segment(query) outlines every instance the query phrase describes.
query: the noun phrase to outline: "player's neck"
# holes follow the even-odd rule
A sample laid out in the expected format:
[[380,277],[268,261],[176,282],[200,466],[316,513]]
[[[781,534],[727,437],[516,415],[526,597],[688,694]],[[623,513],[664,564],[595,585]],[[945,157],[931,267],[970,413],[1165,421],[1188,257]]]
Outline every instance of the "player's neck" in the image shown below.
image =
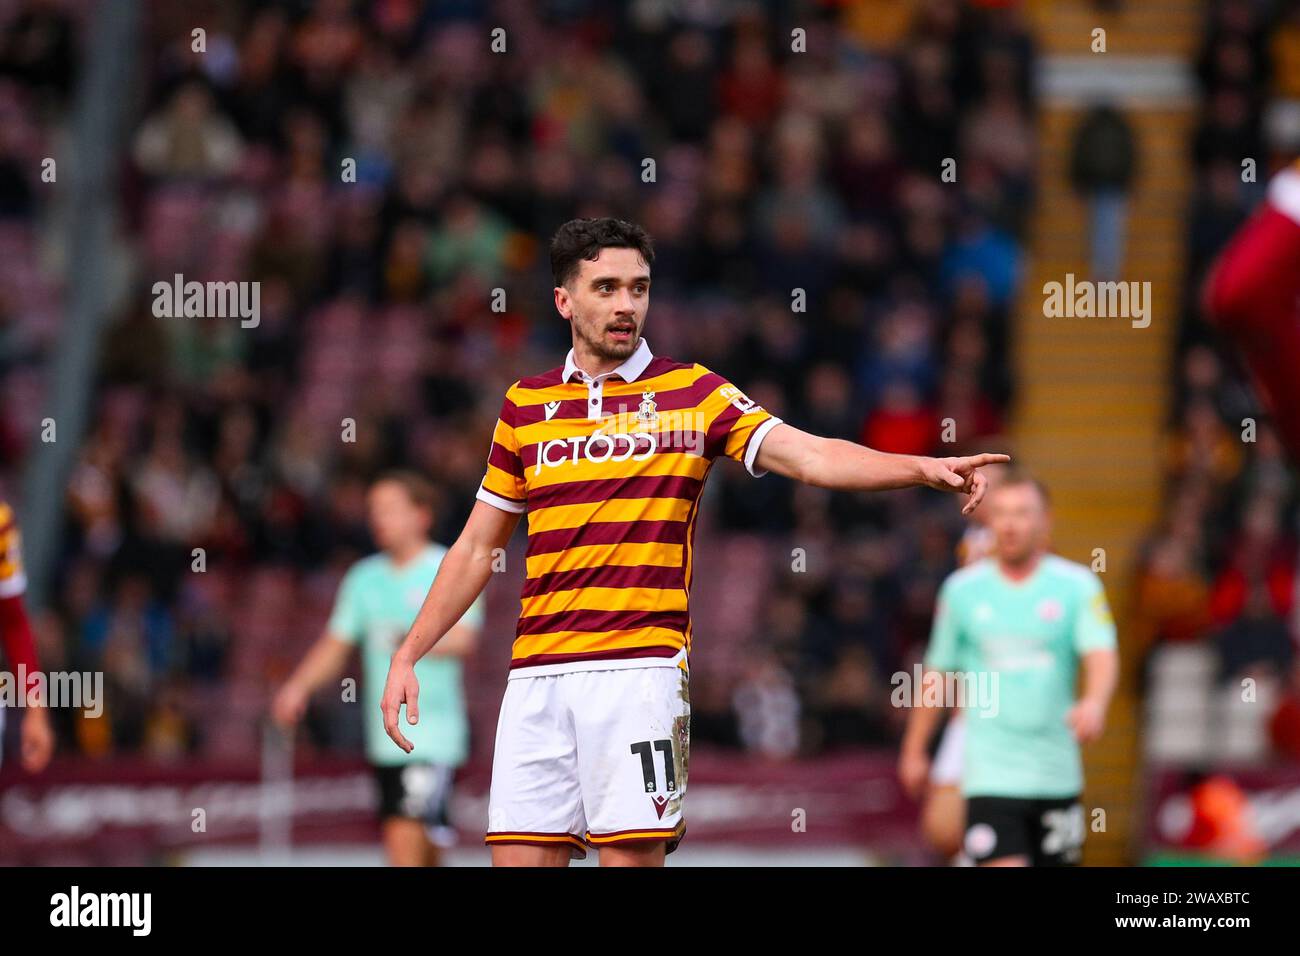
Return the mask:
[[386,553],[394,567],[401,568],[417,558],[426,546],[427,542],[421,540],[402,545],[398,548],[388,549]]
[[1020,583],[1032,576],[1039,566],[1044,555],[1045,551],[1036,551],[1023,561],[1012,563],[998,558],[997,565],[1000,575],[1014,583]]

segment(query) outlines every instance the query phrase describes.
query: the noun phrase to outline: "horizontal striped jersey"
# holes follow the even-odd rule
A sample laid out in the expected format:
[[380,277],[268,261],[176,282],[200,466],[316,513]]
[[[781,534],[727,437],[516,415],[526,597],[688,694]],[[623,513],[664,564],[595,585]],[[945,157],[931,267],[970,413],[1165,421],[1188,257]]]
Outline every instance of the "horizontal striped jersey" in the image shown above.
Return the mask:
[[618,368],[592,378],[574,364],[572,350],[564,366],[517,382],[508,389],[495,430],[478,498],[506,511],[528,514],[528,541],[521,611],[512,652],[511,677],[581,670],[655,665],[684,666],[692,642],[689,604],[695,519],[705,478],[719,454],[740,461],[755,478],[767,473],[754,465],[759,445],[779,420],[708,368],[652,355],[644,338],[632,356]]
[[0,501],[0,599],[24,594],[26,583],[26,579],[21,555],[20,534],[14,512],[7,502]]

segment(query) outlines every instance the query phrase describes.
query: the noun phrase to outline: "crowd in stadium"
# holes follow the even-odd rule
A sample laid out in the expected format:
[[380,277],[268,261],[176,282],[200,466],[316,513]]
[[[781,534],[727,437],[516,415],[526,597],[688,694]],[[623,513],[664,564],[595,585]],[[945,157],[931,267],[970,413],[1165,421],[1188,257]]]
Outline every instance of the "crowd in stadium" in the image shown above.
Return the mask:
[[[1300,14],[1266,20],[1262,6],[1241,0],[1215,3],[1197,65],[1201,115],[1191,143],[1197,185],[1188,208],[1188,280],[1176,354],[1174,400],[1165,459],[1168,488],[1164,515],[1146,544],[1137,597],[1145,624],[1138,630],[1155,648],[1198,643],[1213,648],[1218,682],[1224,686],[1248,677],[1271,685],[1266,733],[1274,750],[1300,757],[1300,674],[1294,643],[1297,583],[1296,476],[1235,352],[1206,316],[1201,286],[1215,257],[1263,197],[1270,171],[1293,160],[1300,147]],[[1243,155],[1254,160],[1255,168],[1243,167]]]
[[[126,144],[120,252],[135,281],[102,340],[92,422],[75,458],[50,610],[39,621],[45,666],[103,669],[111,686],[109,720],[66,725],[64,743],[90,754],[245,751],[275,683],[322,626],[341,572],[368,549],[363,496],[367,480],[391,465],[414,466],[438,481],[437,540],[450,544],[473,502],[503,391],[513,380],[562,363],[569,331],[552,307],[545,241],[569,217],[613,214],[645,224],[657,243],[648,340],[655,352],[710,366],[795,426],[891,451],[944,454],[997,444],[1012,389],[1006,343],[1034,177],[1033,48],[1017,11],[928,3],[898,49],[873,49],[833,7],[795,25],[759,6],[723,27],[712,5],[682,6],[686,19],[656,18],[654,5],[565,4],[544,24],[526,4],[499,9],[507,52],[493,53],[479,3],[321,2],[210,5],[201,52],[195,52],[194,11],[151,3],[142,110]],[[779,756],[896,738],[899,716],[888,704],[888,674],[911,666],[927,636],[936,586],[954,566],[959,504],[921,490],[873,497],[825,493],[721,463],[710,484],[699,539],[692,691],[695,739]],[[29,388],[57,341],[40,317],[37,247],[51,212],[27,163],[3,162],[66,119],[72,25],[55,3],[27,0],[3,28],[0,231],[28,254],[7,260],[0,293],[6,389]],[[259,281],[261,320],[156,318],[149,287],[178,273],[188,280]],[[470,673],[471,711],[498,701],[517,609],[517,583],[493,582],[488,630]],[[6,402],[4,487],[15,490],[36,426]],[[355,718],[323,701],[311,732],[321,747],[355,742]],[[63,39],[24,64],[23,20],[46,17]],[[811,34],[807,54],[789,49],[794,26]],[[938,175],[954,159],[955,182]]]

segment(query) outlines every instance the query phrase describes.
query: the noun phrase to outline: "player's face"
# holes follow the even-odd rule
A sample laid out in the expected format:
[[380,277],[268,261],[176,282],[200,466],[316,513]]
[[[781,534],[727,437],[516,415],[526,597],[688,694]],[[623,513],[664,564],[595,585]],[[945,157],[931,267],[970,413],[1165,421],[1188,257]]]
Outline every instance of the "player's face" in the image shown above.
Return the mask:
[[629,248],[604,248],[595,260],[580,260],[578,272],[568,285],[555,290],[557,310],[572,324],[576,341],[581,342],[590,353],[600,359],[622,361],[630,357],[637,347],[649,305],[650,275],[648,266],[637,250]]
[[1000,487],[991,492],[984,504],[988,511],[988,525],[994,536],[994,549],[999,560],[1009,564],[1022,564],[1046,546],[1050,523],[1045,503],[1036,487],[1026,483]]
[[415,503],[402,485],[390,481],[377,483],[368,493],[368,515],[371,532],[377,546],[384,551],[403,549],[421,541],[427,536],[430,518],[429,512]]

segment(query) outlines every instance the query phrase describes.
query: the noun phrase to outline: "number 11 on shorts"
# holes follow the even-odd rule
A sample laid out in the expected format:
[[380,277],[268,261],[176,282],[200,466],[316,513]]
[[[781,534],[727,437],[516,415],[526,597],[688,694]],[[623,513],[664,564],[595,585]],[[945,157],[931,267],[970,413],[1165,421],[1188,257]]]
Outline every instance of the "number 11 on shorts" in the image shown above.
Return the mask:
[[670,793],[676,792],[677,786],[673,755],[673,741],[668,738],[651,741],[641,741],[630,745],[630,752],[640,758],[646,793],[654,793],[658,789],[653,751],[659,751],[663,756],[665,790]]

